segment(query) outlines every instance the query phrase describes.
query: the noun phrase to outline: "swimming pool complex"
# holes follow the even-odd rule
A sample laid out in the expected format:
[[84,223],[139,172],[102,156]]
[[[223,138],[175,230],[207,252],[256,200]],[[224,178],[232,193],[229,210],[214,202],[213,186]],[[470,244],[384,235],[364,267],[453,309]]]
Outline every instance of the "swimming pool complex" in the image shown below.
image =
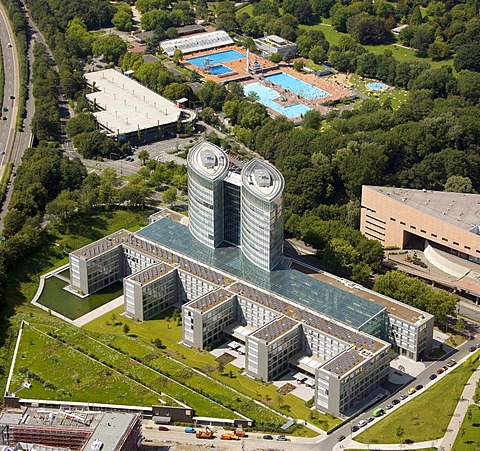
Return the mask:
[[265,78],[272,83],[282,87],[308,100],[312,100],[325,97],[330,95],[329,93],[323,90],[290,75],[283,72],[265,76]]
[[223,52],[212,53],[198,57],[188,58],[187,61],[192,64],[202,69],[206,66],[206,63],[211,66],[214,66],[226,62],[247,58],[243,54],[235,50],[221,51]]
[[260,83],[253,83],[244,87],[244,91],[246,95],[252,92],[256,93],[258,96],[258,101],[265,106],[289,118],[297,118],[309,111],[311,109],[303,104],[299,103],[287,106],[283,106],[274,101],[281,96],[278,92]]
[[371,82],[366,85],[368,89],[374,90],[377,91],[382,91],[388,88],[388,85],[384,84],[386,83],[378,82]]

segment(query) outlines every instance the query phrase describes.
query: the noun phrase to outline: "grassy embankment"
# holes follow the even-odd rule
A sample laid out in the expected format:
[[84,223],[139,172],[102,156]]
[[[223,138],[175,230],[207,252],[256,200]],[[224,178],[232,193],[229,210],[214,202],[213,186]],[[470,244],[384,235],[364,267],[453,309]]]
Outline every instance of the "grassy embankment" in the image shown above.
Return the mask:
[[355,438],[358,442],[370,444],[409,442],[420,442],[434,440],[443,437],[464,389],[464,387],[480,363],[480,350],[473,354],[467,361],[446,375],[427,390],[395,411],[389,414],[379,422]]

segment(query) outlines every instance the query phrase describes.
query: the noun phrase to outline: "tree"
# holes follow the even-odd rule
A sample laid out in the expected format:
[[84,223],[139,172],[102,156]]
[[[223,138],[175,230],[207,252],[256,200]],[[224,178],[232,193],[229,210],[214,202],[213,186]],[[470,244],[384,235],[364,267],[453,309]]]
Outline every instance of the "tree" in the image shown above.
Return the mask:
[[164,202],[170,204],[170,206],[173,206],[177,198],[177,192],[176,188],[172,186],[165,191],[162,196]]
[[396,435],[399,441],[400,442],[405,433],[404,428],[402,426],[398,426],[396,430]]
[[121,57],[126,53],[127,49],[127,44],[118,36],[114,34],[110,34],[112,35],[102,36],[96,39],[93,44],[93,51],[95,55],[102,55],[105,60],[117,64],[119,63]]
[[451,175],[445,184],[445,191],[461,193],[472,193],[474,192],[471,179],[469,177],[465,177],[458,175]]
[[142,165],[145,165],[147,160],[150,158],[149,152],[145,149],[143,149],[139,152],[138,157],[142,162]]
[[454,58],[454,65],[455,69],[459,72],[463,70],[470,70],[476,72],[480,72],[480,43],[476,42],[475,43],[464,45],[458,48],[456,54]]
[[348,19],[347,24],[347,30],[351,35],[355,39],[360,43],[374,45],[389,42],[392,40],[392,35],[386,24],[385,20],[379,17],[374,17],[367,14],[359,14]]
[[154,341],[154,345],[158,348],[161,349],[163,348],[163,344],[161,339],[160,338],[156,338]]
[[309,59],[318,64],[319,64],[326,60],[327,56],[326,52],[322,46],[318,45],[316,45],[311,48],[308,54]]
[[112,19],[112,23],[115,27],[117,29],[121,31],[131,31],[133,23],[132,20],[132,15],[130,10],[130,14],[126,11],[123,9],[119,9],[115,14]]
[[123,331],[125,334],[129,334],[130,330],[130,326],[129,325],[125,323],[123,326]]
[[60,193],[57,197],[46,205],[46,213],[50,218],[58,221],[63,224],[68,226],[69,221],[78,211],[78,201],[77,197],[74,192],[65,190]]
[[173,60],[175,64],[178,64],[183,58],[183,53],[180,49],[176,48],[173,55]]

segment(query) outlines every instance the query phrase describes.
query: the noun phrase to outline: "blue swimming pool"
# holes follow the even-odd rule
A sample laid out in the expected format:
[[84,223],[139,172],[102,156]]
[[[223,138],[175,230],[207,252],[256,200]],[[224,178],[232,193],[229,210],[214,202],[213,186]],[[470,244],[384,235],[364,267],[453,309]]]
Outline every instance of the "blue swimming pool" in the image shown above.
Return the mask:
[[226,66],[222,65],[217,65],[209,67],[208,72],[213,75],[219,75],[231,72],[233,72],[231,69]]
[[254,91],[258,96],[259,102],[277,112],[289,118],[297,118],[309,111],[311,109],[303,104],[299,103],[288,106],[282,106],[274,101],[281,96],[278,92],[260,83],[253,83],[244,87],[244,91],[246,95]]
[[232,61],[247,58],[243,54],[237,51],[233,50],[228,50],[202,56],[190,58],[187,59],[188,62],[200,68],[204,68],[206,65],[210,65],[214,66],[222,63]]
[[311,100],[325,97],[331,94],[323,90],[301,80],[282,72],[279,73],[265,76],[265,79],[294,93],[306,99]]
[[368,89],[374,90],[377,91],[382,91],[388,88],[388,85],[384,84],[386,83],[378,82],[371,82],[366,85]]

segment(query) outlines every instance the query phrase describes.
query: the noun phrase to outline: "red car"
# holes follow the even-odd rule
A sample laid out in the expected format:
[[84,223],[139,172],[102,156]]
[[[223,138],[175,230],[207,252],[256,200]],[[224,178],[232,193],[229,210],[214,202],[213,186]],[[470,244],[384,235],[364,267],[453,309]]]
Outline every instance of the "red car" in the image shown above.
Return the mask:
[[443,373],[445,371],[441,368],[440,367],[437,371],[437,375],[438,373],[439,375]]
[[160,431],[169,431],[169,428],[165,426],[159,426],[158,429]]

